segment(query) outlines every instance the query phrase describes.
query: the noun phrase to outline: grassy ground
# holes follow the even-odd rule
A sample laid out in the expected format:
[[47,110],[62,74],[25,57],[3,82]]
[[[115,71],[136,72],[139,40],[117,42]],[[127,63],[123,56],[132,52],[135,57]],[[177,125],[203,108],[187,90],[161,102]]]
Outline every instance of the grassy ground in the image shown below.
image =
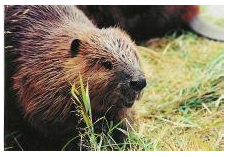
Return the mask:
[[224,150],[224,61],[224,44],[219,42],[213,41],[199,37],[191,33],[186,33],[178,37],[167,37],[160,39],[156,39],[152,42],[148,42],[147,47],[139,47],[142,65],[147,78],[147,86],[141,100],[134,105],[137,115],[137,119],[138,127],[137,132],[138,136],[142,136],[147,142],[139,147],[133,148],[135,150]]
[[[224,150],[224,43],[217,42],[200,37],[192,33],[187,32],[178,37],[168,37],[157,39],[147,43],[144,47],[139,47],[142,65],[147,77],[147,86],[141,100],[134,105],[137,115],[137,121],[138,127],[137,132],[138,136],[144,137],[147,142],[144,144],[134,148],[134,150]],[[201,11],[203,18],[222,28],[224,27],[224,22],[223,17],[219,18],[212,18],[211,12],[208,12],[207,6],[202,6]]]

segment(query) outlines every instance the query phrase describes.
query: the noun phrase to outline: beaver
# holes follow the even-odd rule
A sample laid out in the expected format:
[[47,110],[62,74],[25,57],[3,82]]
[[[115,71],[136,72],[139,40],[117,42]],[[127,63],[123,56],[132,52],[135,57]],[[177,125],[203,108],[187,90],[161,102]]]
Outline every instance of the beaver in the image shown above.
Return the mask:
[[[116,123],[125,118],[131,118],[130,112],[130,108],[139,97],[143,89],[146,85],[146,79],[141,67],[135,44],[128,35],[122,30],[116,27],[98,28],[78,9],[74,6],[5,6],[5,22],[4,26],[5,38],[5,125],[5,139],[13,131],[18,130],[22,132],[20,143],[20,148],[27,150],[57,150],[72,137],[76,136],[77,124],[80,120],[72,111],[75,109],[70,93],[71,85],[79,86],[79,76],[81,75],[84,81],[88,81],[92,112],[94,121],[99,118],[105,116],[107,120]],[[123,135],[120,131],[116,131],[113,138],[118,141],[123,140]],[[101,127],[97,126],[97,130],[100,131]],[[125,124],[122,128],[126,129]]]

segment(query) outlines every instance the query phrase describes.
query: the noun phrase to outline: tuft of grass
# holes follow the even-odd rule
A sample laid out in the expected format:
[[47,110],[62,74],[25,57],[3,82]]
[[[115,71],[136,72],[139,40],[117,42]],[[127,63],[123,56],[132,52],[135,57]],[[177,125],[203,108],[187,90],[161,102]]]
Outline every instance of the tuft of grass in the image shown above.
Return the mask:
[[[76,85],[72,85],[71,90],[71,96],[72,94],[74,104],[76,104],[76,115],[82,117],[82,122],[86,125],[80,133],[79,131],[79,135],[73,138],[65,144],[62,150],[66,150],[69,144],[75,140],[79,140],[78,143],[80,143],[80,150],[86,150],[84,149],[96,151],[111,150],[117,150],[121,151],[126,150],[147,150],[151,149],[151,142],[147,140],[144,136],[140,135],[129,122],[129,121],[125,119],[121,121],[117,124],[113,124],[113,122],[108,122],[104,116],[100,118],[94,122],[92,113],[91,108],[88,83],[87,84],[85,88],[84,86],[82,77],[80,74],[80,81],[79,79],[80,85],[80,90],[79,92],[75,86]],[[112,132],[116,129],[117,129],[122,132],[126,135],[126,140],[122,143],[116,143],[112,136]],[[99,133],[95,132],[95,130],[96,124],[100,122],[101,120],[104,124],[104,120],[108,130],[105,134],[104,132]],[[121,123],[125,123],[130,127],[128,130],[124,130],[120,128],[119,127]]]
[[[112,136],[111,136],[114,129],[117,129],[121,131],[129,137],[130,137],[129,133],[119,127],[121,123],[125,120],[119,122],[119,123],[114,125],[113,122],[108,122],[105,117],[98,118],[94,123],[93,118],[89,94],[89,90],[88,81],[86,87],[84,86],[82,77],[80,74],[80,81],[79,79],[80,87],[80,91],[79,92],[75,86],[76,85],[72,85],[71,90],[71,94],[73,98],[72,100],[76,106],[76,114],[78,117],[82,117],[82,121],[85,125],[85,127],[81,129],[78,136],[77,136],[73,138],[65,144],[62,150],[66,150],[69,144],[75,140],[81,140],[77,143],[80,143],[80,150],[84,150],[84,149],[97,151],[106,150],[125,150],[127,149],[127,145],[130,146],[134,144],[126,142],[122,143],[116,143]],[[95,128],[98,122],[99,124],[100,122],[105,123],[105,124],[107,128],[108,129],[106,133],[102,132],[100,133],[95,132]],[[126,119],[125,121],[131,128],[131,126]],[[135,130],[132,127],[133,131]]]
[[[77,90],[78,88],[75,87],[75,84],[72,85],[71,90],[72,99],[76,107],[76,115],[77,117],[81,117],[81,121],[85,124],[85,127],[80,129],[79,135],[73,138],[65,144],[62,150],[65,150],[68,146],[69,144],[75,140],[80,140],[80,150],[89,149],[99,151],[97,150],[101,150],[101,146],[103,138],[102,136],[104,135],[100,134],[96,134],[94,130],[94,124],[97,122],[93,123],[93,117],[92,113],[90,99],[89,94],[89,90],[88,81],[85,88],[83,81],[81,74],[80,76],[79,79],[80,88],[79,88],[80,91]],[[98,121],[102,119],[102,118],[98,120]]]

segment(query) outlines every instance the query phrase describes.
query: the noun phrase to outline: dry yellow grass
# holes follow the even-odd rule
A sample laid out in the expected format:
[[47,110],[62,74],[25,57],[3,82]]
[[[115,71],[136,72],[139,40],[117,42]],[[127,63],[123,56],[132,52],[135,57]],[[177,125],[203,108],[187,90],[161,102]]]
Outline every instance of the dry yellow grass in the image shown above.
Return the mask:
[[209,40],[195,35],[191,33],[187,33],[177,37],[167,37],[155,40],[144,47],[139,47],[140,59],[147,78],[147,86],[144,92],[143,98],[134,105],[137,115],[138,127],[137,134],[143,137],[147,141],[144,147],[140,146],[132,149],[137,150],[224,150],[224,144],[224,77],[224,43]]

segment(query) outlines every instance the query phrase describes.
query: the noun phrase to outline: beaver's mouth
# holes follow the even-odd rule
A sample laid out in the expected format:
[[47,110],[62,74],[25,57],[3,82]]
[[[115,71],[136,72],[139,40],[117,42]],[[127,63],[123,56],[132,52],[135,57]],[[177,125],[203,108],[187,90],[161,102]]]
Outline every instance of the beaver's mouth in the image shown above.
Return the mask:
[[[103,104],[107,104],[108,103],[113,106],[120,108],[128,108],[132,107],[136,100],[138,100],[142,94],[142,90],[135,90],[130,87],[129,84],[124,83],[120,84],[122,83],[119,84],[115,86],[117,87],[113,87],[114,90],[109,94],[107,94],[107,98],[106,96],[104,100],[103,98]],[[108,91],[107,93],[109,93]]]
[[131,101],[126,101],[124,102],[124,106],[130,108],[128,107],[132,107],[135,101],[135,100]]
[[120,98],[120,103],[118,105],[120,106],[129,108],[132,107],[135,101],[138,97],[138,95],[141,93],[134,91],[131,90],[127,92],[126,93],[121,95]]

